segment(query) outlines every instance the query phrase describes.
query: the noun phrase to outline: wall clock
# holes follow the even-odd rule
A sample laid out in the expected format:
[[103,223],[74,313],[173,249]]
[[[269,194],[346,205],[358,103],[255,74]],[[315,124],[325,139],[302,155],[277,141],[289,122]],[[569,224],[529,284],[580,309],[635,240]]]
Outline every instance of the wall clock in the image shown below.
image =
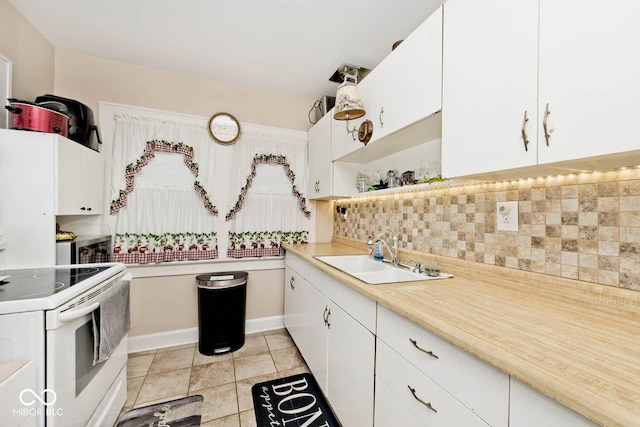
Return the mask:
[[213,139],[218,143],[224,145],[230,145],[235,143],[240,138],[241,132],[240,124],[234,116],[228,113],[221,112],[215,114],[209,119],[208,126],[208,131],[212,139]]

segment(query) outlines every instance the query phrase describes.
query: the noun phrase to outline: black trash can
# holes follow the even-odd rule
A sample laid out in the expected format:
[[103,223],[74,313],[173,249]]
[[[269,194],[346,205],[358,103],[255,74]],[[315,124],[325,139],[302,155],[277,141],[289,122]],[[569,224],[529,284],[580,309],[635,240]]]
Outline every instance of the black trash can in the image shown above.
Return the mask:
[[196,278],[198,289],[199,331],[199,351],[204,355],[220,354],[237,350],[244,345],[245,335],[246,287],[248,273],[240,271],[222,272],[199,275]]

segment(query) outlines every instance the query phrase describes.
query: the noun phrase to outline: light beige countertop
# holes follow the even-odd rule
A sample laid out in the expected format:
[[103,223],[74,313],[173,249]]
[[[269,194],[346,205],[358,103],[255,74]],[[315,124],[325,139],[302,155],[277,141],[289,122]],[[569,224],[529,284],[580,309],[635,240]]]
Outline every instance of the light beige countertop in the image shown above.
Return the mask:
[[359,242],[334,237],[334,243],[285,245],[286,250],[299,256],[345,284],[548,396],[604,426],[640,427],[640,292],[495,266],[401,250],[400,262],[410,259],[455,275],[450,279],[379,285],[366,284],[313,258],[320,255],[366,254],[366,247]]

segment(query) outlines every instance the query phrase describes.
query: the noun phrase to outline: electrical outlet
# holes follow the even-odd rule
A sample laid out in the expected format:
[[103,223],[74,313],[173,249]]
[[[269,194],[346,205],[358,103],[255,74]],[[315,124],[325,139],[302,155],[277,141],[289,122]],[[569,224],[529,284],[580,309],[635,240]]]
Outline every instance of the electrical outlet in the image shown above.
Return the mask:
[[496,223],[498,231],[518,231],[518,201],[512,202],[497,202],[497,206]]

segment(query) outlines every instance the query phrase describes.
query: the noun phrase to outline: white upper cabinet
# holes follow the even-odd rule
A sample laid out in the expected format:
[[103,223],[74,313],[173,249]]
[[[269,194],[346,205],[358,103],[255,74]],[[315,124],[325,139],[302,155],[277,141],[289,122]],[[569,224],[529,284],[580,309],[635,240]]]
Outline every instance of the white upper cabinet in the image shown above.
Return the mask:
[[0,181],[7,184],[0,193],[0,223],[4,229],[8,247],[12,248],[5,258],[6,267],[15,268],[55,264],[55,237],[56,215],[78,215],[101,214],[103,207],[103,159],[102,154],[57,134],[0,129]]
[[413,132],[395,138],[398,131],[409,128],[440,111],[442,106],[442,30],[443,20],[442,7],[438,7],[432,15],[428,18],[374,69],[358,85],[366,114],[362,118],[349,122],[351,128],[358,127],[363,120],[370,120],[374,126],[371,139],[366,147],[356,139],[355,143],[351,136],[347,134],[344,123],[335,122],[332,143],[332,160],[338,160],[357,163],[364,163],[383,158],[396,152],[425,142],[425,138],[416,138],[415,134],[426,135],[430,138],[439,137],[439,121],[437,124],[438,134],[431,137],[432,130]]
[[443,77],[442,167],[444,176],[455,177],[502,171],[523,171],[524,167],[535,174],[566,172],[574,168],[592,169],[630,165],[637,161],[637,151],[631,156],[619,154],[639,149],[632,137],[640,103],[640,46],[636,42],[640,37],[640,29],[633,20],[640,11],[640,4],[626,0],[606,4],[592,0],[577,3],[568,1],[526,0],[515,2],[496,0],[477,2],[470,0],[449,0],[445,6]]
[[355,192],[355,177],[357,165],[346,163],[339,164],[331,161],[332,143],[332,129],[338,127],[351,140],[347,134],[343,122],[333,120],[333,110],[331,110],[316,123],[309,131],[309,156],[308,185],[309,199],[328,199],[334,197],[345,197]]
[[442,9],[441,7],[428,18],[408,37],[378,66],[379,70],[381,108],[371,120],[375,123],[376,118],[381,130],[381,135],[389,135],[409,125],[427,117],[442,109],[442,87]]
[[[537,59],[538,0],[507,1],[503,0],[476,1],[472,0],[450,0],[445,4],[444,31],[443,75],[442,152],[442,176],[454,177],[532,165],[536,163]],[[525,150],[522,130],[526,112],[528,120],[523,126],[529,143]]]
[[[545,143],[540,145],[539,162],[543,163],[637,150],[640,146],[634,136],[640,112],[640,28],[637,22],[640,11],[640,3],[629,0],[621,0],[605,3],[593,0],[579,2],[540,0],[540,18],[539,139]],[[552,131],[547,147],[544,135],[544,112],[548,102],[550,112],[547,119],[547,130]]]
[[317,122],[309,131],[309,148],[308,152],[309,156],[309,179],[308,184],[309,198],[314,199],[323,198],[332,195],[333,181],[332,176],[331,149],[331,139],[332,111],[330,111]]
[[99,152],[92,150],[66,138],[57,138],[58,151],[57,172],[57,200],[56,215],[94,215],[101,214],[103,210],[103,179],[104,165],[102,156]]

